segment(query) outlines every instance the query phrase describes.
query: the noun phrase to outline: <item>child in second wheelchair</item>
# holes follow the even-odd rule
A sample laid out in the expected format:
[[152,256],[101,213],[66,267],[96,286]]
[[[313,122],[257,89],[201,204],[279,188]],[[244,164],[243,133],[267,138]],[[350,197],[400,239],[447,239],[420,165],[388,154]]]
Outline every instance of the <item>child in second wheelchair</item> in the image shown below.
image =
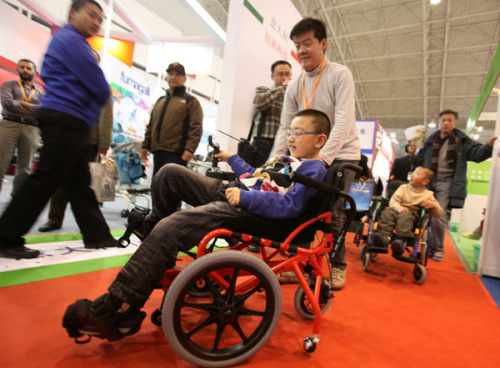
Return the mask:
[[[442,214],[443,210],[435,198],[433,192],[425,188],[432,181],[434,174],[432,170],[419,166],[411,175],[410,182],[399,187],[391,198],[388,207],[382,211],[378,227],[378,233],[374,234],[373,239],[374,245],[378,248],[387,248],[390,241],[393,256],[398,256],[404,253],[406,247],[406,243],[408,238],[414,239],[413,226],[418,217],[420,208],[426,208],[433,217],[439,218]],[[395,238],[391,243],[394,233],[395,228]]]

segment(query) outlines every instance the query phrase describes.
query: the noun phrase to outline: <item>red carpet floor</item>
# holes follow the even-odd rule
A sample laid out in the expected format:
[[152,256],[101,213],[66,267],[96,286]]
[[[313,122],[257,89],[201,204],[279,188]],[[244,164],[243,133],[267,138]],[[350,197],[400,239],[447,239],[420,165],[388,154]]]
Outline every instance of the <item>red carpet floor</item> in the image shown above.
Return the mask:
[[[302,349],[302,338],[312,333],[312,323],[299,317],[293,306],[294,285],[283,285],[283,311],[277,330],[265,346],[241,366],[248,367],[382,367],[500,367],[500,312],[476,276],[469,275],[464,269],[457,256],[449,238],[447,238],[445,262],[441,263],[429,261],[427,282],[419,286],[412,282],[412,265],[398,262],[388,255],[382,255],[371,265],[368,273],[363,272],[358,249],[349,242],[347,252],[348,268],[346,287],[337,293],[331,308],[323,317],[321,340],[315,353],[307,354]],[[147,316],[140,333],[113,343],[95,339],[85,345],[78,345],[68,338],[61,325],[62,317],[67,305],[82,297],[93,299],[103,293],[119,269],[112,269],[0,289],[1,316],[0,321],[0,367],[86,367],[192,367],[176,356],[166,342],[161,329],[152,325]],[[148,315],[159,306],[162,295],[158,290],[145,307]]]

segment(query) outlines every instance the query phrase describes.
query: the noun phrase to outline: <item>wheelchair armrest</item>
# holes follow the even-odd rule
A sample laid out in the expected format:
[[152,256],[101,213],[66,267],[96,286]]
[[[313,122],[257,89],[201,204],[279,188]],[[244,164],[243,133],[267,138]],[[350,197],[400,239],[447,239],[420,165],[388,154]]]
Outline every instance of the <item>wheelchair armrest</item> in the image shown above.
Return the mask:
[[312,178],[308,176],[295,172],[290,175],[291,180],[302,184],[315,189],[321,192],[334,195],[340,197],[345,197],[345,193],[344,193],[338,188],[334,186]]
[[220,171],[212,168],[213,169],[209,169],[206,173],[206,176],[209,177],[221,180],[230,181],[230,182],[235,180],[236,176],[237,175],[233,172]]

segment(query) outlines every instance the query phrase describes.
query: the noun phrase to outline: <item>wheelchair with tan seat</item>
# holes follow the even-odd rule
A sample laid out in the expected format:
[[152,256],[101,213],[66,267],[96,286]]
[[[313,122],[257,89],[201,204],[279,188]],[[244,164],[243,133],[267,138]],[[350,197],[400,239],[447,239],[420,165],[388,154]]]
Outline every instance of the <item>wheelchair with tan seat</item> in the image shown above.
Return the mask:
[[[363,264],[363,270],[367,272],[371,263],[376,261],[379,255],[388,253],[388,248],[378,246],[374,240],[374,236],[377,232],[381,213],[384,209],[388,207],[390,198],[399,187],[407,182],[393,180],[388,183],[388,193],[386,197],[378,196],[372,197],[369,210],[362,220],[357,230],[354,241],[360,248],[360,257]],[[402,254],[393,254],[393,258],[399,261],[407,263],[414,264],[413,277],[415,283],[420,284],[425,282],[427,276],[426,267],[428,258],[430,254],[430,248],[428,242],[430,238],[430,214],[425,208],[421,208],[413,227],[414,236],[406,239],[404,246],[404,250]],[[389,240],[389,244],[394,240],[395,234]]]
[[[189,254],[196,259],[185,267],[177,267],[166,271],[159,285],[165,292],[161,306],[151,316],[152,322],[163,327],[164,334],[171,347],[179,356],[195,365],[209,367],[223,367],[237,364],[250,357],[266,343],[273,333],[278,323],[282,306],[281,289],[275,274],[293,270],[300,282],[294,298],[295,309],[304,319],[314,319],[312,334],[303,338],[303,349],[309,353],[315,352],[319,340],[321,316],[330,308],[333,296],[329,283],[325,279],[324,268],[329,266],[328,256],[335,255],[343,241],[356,210],[353,198],[340,190],[344,169],[359,170],[356,165],[344,164],[339,167],[328,168],[326,180],[321,182],[293,172],[288,179],[317,189],[318,193],[309,200],[303,214],[296,219],[274,220],[259,218],[242,221],[233,220],[225,222],[223,227],[209,232],[198,245],[196,252]],[[350,211],[340,233],[336,238],[331,225],[331,205],[339,196],[350,203]],[[214,251],[214,239],[230,239],[231,250]],[[250,245],[260,246],[260,257],[244,251]]]

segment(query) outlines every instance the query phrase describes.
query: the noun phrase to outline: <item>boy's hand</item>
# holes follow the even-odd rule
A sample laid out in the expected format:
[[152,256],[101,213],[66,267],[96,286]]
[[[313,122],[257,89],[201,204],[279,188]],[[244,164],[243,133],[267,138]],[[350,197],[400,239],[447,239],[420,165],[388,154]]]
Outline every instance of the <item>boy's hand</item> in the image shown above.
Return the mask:
[[435,208],[435,203],[433,201],[429,200],[426,200],[422,202],[421,205],[425,208],[429,210],[431,210]]
[[402,206],[399,210],[399,213],[404,213],[409,211],[407,208],[403,207]]
[[238,206],[240,199],[240,189],[238,188],[227,188],[225,192],[226,199],[227,199],[229,203],[233,206]]
[[229,158],[233,156],[234,154],[224,150],[220,150],[220,152],[214,156],[217,158],[221,161],[223,162],[227,162],[229,159]]

